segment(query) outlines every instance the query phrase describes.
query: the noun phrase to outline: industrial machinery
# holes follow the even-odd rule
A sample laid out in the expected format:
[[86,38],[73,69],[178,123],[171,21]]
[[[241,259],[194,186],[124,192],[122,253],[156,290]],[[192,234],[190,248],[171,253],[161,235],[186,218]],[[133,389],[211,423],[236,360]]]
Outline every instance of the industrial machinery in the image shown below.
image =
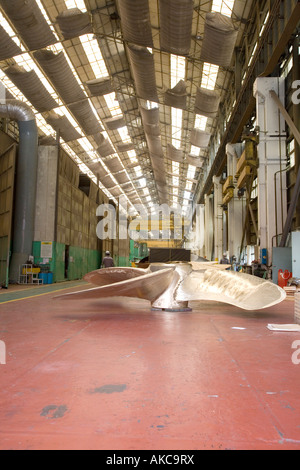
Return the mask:
[[245,310],[261,310],[285,300],[286,294],[284,290],[270,281],[246,274],[226,270],[227,266],[214,263],[194,262],[185,263],[180,262],[171,264],[158,263],[151,264],[147,270],[135,268],[112,268],[96,270],[86,275],[83,279],[97,287],[95,287],[59,296],[55,299],[74,300],[83,299],[87,300],[114,297],[129,297],[145,299],[151,302],[152,309],[168,311],[189,311],[189,301],[210,301],[223,302]]

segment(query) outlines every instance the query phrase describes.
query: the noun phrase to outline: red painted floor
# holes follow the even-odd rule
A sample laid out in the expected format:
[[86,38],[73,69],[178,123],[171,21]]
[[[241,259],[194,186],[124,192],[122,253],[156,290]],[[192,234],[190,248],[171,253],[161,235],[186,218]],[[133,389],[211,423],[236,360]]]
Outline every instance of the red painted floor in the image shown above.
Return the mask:
[[0,449],[50,449],[163,450],[244,449],[300,449],[300,366],[292,362],[293,342],[300,339],[300,333],[271,332],[267,328],[267,323],[293,323],[294,309],[293,301],[288,300],[277,306],[260,312],[244,312],[233,307],[216,303],[192,304],[193,313],[171,313],[151,312],[147,302],[124,299],[95,302],[53,301],[54,293],[17,301],[0,304],[0,340],[6,344],[6,364],[0,365]]

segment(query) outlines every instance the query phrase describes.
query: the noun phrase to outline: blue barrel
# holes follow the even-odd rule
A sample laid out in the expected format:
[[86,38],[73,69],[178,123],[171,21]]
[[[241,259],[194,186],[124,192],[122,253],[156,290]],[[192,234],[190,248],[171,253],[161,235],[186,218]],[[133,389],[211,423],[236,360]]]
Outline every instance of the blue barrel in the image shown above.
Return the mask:
[[48,282],[48,273],[39,273],[39,279],[42,279],[43,283],[43,284],[47,284]]
[[53,273],[51,272],[50,271],[47,275],[47,280],[48,284],[53,284]]

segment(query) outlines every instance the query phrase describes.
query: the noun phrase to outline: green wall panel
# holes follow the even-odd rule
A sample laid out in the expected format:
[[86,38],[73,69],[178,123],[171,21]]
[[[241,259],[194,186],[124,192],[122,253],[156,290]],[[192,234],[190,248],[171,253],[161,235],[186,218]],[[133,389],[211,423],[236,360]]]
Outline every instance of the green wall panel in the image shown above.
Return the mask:
[[[61,282],[67,280],[71,280],[82,279],[85,274],[96,269],[99,269],[101,262],[101,254],[96,250],[92,250],[84,248],[69,246],[69,259],[68,276],[66,280],[65,275],[65,245],[60,243],[53,242],[53,257],[49,263],[49,269],[53,274],[53,282]],[[41,250],[41,242],[36,241],[33,245],[34,264],[42,265],[43,260],[40,256]]]

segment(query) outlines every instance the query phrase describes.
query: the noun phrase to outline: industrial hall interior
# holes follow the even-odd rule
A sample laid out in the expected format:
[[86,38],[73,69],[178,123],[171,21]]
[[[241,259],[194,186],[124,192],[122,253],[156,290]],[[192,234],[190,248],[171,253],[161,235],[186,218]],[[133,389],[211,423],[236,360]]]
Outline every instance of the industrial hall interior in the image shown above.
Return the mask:
[[0,450],[95,450],[120,452],[167,451],[193,456],[199,450],[300,450],[300,4],[297,0],[7,0],[0,0]]

